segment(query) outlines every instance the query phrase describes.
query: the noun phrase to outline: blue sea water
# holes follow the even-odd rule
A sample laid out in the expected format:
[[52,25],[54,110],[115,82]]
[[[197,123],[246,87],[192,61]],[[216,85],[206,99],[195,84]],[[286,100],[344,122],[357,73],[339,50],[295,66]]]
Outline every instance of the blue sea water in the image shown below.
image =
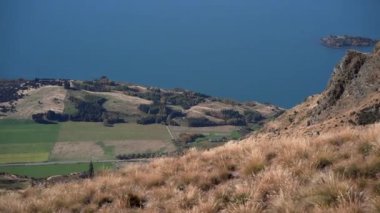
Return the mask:
[[[322,91],[326,85],[334,66],[345,53],[346,49],[329,49],[320,45],[319,40],[322,36],[333,34],[344,34],[365,36],[380,39],[380,0],[200,0],[67,0],[63,1],[53,0],[0,0],[0,78],[18,78],[53,77],[83,79],[94,79],[104,74],[115,80],[168,88],[181,87],[216,96],[245,101],[254,100],[273,103],[285,107],[290,107],[302,101],[306,96]],[[369,47],[362,51],[371,51]]]

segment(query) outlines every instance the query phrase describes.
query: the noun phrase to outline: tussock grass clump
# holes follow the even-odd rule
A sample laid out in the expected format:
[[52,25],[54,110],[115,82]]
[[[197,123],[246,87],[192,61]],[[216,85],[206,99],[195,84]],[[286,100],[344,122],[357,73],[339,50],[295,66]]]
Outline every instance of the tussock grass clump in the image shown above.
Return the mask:
[[323,158],[318,159],[318,160],[316,164],[316,168],[319,169],[323,169],[327,167],[332,165],[333,163],[330,159],[322,157]]
[[243,170],[242,172],[246,175],[255,175],[265,169],[265,161],[262,155],[258,153],[254,153],[245,163],[245,165],[243,165]]
[[240,142],[230,142],[223,146],[205,151],[190,150],[183,156],[171,158],[161,158],[145,164],[128,165],[118,171],[101,173],[92,179],[43,187],[36,186],[23,191],[5,192],[0,195],[0,212],[150,212],[300,212],[380,212],[380,124],[370,126],[344,130],[339,132],[323,133],[319,136],[298,138],[280,137],[268,139],[264,137],[253,137]]
[[367,142],[360,144],[358,148],[359,153],[360,153],[364,156],[368,156],[373,149],[373,145]]

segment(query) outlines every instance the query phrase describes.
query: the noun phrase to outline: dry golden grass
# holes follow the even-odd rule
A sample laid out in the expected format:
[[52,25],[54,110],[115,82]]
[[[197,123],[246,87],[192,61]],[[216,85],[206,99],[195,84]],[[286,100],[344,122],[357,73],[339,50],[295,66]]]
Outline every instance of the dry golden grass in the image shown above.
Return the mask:
[[104,157],[104,152],[101,146],[96,143],[97,142],[89,141],[80,141],[76,142],[57,142],[55,143],[52,151],[51,152],[50,159],[53,160],[78,160],[85,159],[83,160],[90,159],[103,159]]
[[104,172],[97,175],[94,179],[55,185],[47,188],[33,187],[21,192],[9,192],[0,196],[0,212],[145,212],[302,212],[380,212],[380,124],[356,129],[347,129],[336,133],[332,132],[323,134],[317,137],[259,139],[261,138],[251,138],[241,142],[231,142],[221,147],[205,151],[190,150],[184,156],[173,158],[161,158],[146,164],[131,165],[115,172]]
[[63,112],[64,108],[64,100],[66,96],[67,91],[62,88],[63,87],[57,86],[44,86],[36,89],[32,89],[25,91],[26,97],[16,101],[16,112],[12,113],[8,113],[6,118],[13,119],[31,119],[32,114],[44,112],[51,110],[57,112]]

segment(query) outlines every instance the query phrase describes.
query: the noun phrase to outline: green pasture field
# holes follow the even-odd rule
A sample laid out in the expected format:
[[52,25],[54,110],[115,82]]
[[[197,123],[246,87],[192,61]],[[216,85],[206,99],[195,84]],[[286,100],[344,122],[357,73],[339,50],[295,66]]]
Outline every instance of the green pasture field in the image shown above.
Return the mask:
[[0,120],[0,144],[21,143],[48,143],[55,142],[57,138],[60,126],[60,124],[52,124],[48,125],[44,124],[38,124],[31,120]]
[[116,124],[112,127],[107,127],[100,123],[76,122],[66,122],[61,124],[61,128],[56,145],[52,151],[50,158],[56,160],[63,160],[78,159],[82,160],[87,159],[94,159],[98,160],[105,159],[115,159],[116,155],[121,154],[132,153],[151,152],[164,150],[167,151],[172,151],[176,149],[165,126],[157,124],[155,125],[142,125],[130,123]]
[[58,133],[60,128],[60,124],[50,125],[38,124],[32,121],[26,120],[0,120],[0,163],[23,162],[34,162],[47,161],[49,158],[49,153],[58,137]]
[[153,125],[141,125],[129,123],[123,124],[116,124],[112,127],[105,127],[102,123],[88,122],[65,122],[60,124],[61,126],[59,134],[57,141],[63,142],[70,141],[68,142],[83,141],[107,141],[130,140],[157,140],[170,141],[170,137],[165,126],[157,124]]
[[6,163],[25,162],[40,162],[47,161],[49,158],[49,152],[44,152],[42,153],[14,153],[4,154],[0,154],[0,163]]
[[[16,166],[12,166],[0,167],[0,172],[4,172],[14,174],[31,177],[38,178],[43,178],[55,175],[66,175],[75,172],[80,172],[87,171],[89,167],[89,163],[77,163],[73,164],[64,164],[42,165],[38,165]],[[94,163],[94,167],[95,171],[98,171],[106,169],[113,169],[113,163]]]
[[[43,162],[51,160],[91,160],[114,159],[117,154],[141,153],[147,150],[151,152],[156,150],[165,151],[172,151],[176,149],[166,128],[164,125],[141,125],[129,123],[121,124],[115,124],[114,127],[106,127],[102,123],[88,122],[65,122],[57,124],[39,124],[29,120],[0,120],[0,164],[9,163],[38,162]],[[86,170],[88,164],[53,164],[55,165],[27,166],[6,166],[0,167],[0,172],[6,172],[35,177],[44,177],[53,175],[64,174]],[[177,127],[170,127],[174,136],[176,136],[183,132],[201,133],[207,136],[201,141],[197,141],[193,146],[208,147],[219,145],[217,143],[213,143],[206,141],[222,135],[232,138],[237,137],[236,132],[234,127],[197,128]],[[104,166],[108,167],[111,164],[96,164],[98,169]]]
[[[166,149],[170,151],[174,149],[169,133],[164,125],[140,125],[132,123],[116,124],[112,127],[106,127],[102,123],[88,122],[65,122],[57,124],[39,124],[29,120],[0,120],[0,163],[35,162],[40,162],[52,160],[66,160],[79,159],[83,160],[100,159],[114,159],[116,154],[120,154],[136,152],[142,152],[146,149],[152,151]],[[215,138],[221,136],[226,136],[232,139],[237,138],[236,131],[236,127],[228,126],[215,127],[194,128],[186,127],[169,127],[176,138],[181,133],[187,132],[204,134],[203,143],[194,143],[193,145],[197,146]],[[68,149],[69,144],[66,145],[61,143],[73,143],[71,149]],[[82,149],[89,149],[87,151],[89,156],[82,154],[87,150]],[[60,146],[55,147],[56,142],[60,142]],[[61,148],[65,150],[58,150],[55,148]],[[87,142],[91,144],[84,146]],[[165,143],[169,144],[166,147]],[[211,145],[218,145],[214,143]]]
[[[139,151],[145,147],[155,150],[156,145],[159,149],[163,147],[162,142],[167,143],[169,148],[173,149],[170,136],[165,126],[159,125],[118,124],[113,127],[105,127],[102,123],[88,122],[67,122],[56,124],[39,124],[29,120],[0,120],[0,163],[42,162],[52,160],[59,160],[60,158],[54,155],[53,149],[55,146],[56,142],[72,143],[73,149],[78,149],[78,156],[72,156],[72,159],[90,160],[93,158],[82,155],[86,150],[79,150],[83,148],[83,143],[93,143],[98,146],[103,150],[104,156],[99,156],[99,150],[94,159],[115,159],[114,153],[124,153],[125,148],[129,150],[128,153],[134,150]],[[59,156],[71,156],[61,152]],[[62,160],[71,160],[66,157]],[[92,149],[87,151],[91,154]],[[96,149],[98,147],[90,146],[91,147]],[[121,148],[122,150],[116,150]]]
[[236,132],[237,131],[239,127],[233,126],[224,126],[204,127],[194,127],[176,126],[171,126],[169,127],[174,137],[178,138],[181,133],[201,134],[208,135],[213,134],[211,135],[229,136],[232,132]]

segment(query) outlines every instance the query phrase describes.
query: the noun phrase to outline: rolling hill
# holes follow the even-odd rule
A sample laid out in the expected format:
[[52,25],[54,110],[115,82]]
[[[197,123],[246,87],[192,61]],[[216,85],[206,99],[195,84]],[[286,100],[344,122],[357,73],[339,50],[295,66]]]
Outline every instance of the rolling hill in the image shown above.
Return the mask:
[[83,81],[63,79],[2,80],[0,85],[0,118],[5,119],[33,119],[37,122],[46,123],[68,121],[104,122],[105,125],[111,125],[116,123],[163,124],[175,126],[187,126],[196,127],[230,125],[237,126],[243,126],[262,125],[267,119],[271,119],[282,113],[283,109],[273,105],[254,102],[241,103],[225,99],[218,98],[182,89],[169,90],[112,81],[104,77],[91,81]]

